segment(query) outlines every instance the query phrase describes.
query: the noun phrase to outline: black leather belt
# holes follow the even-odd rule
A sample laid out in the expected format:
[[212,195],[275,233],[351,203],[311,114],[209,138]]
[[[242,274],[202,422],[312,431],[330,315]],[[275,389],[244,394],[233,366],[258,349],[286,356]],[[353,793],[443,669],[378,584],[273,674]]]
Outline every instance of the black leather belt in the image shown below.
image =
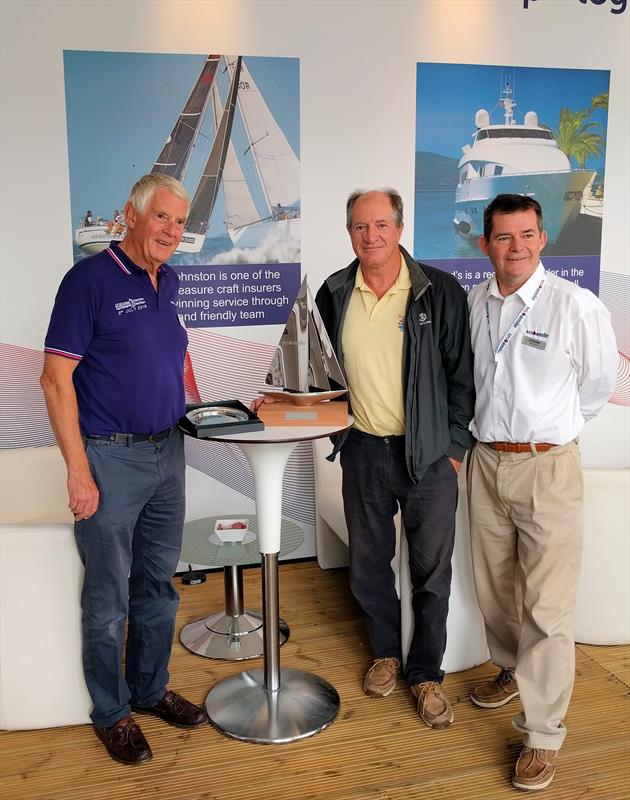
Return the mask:
[[131,434],[117,433],[105,435],[85,435],[87,439],[106,441],[128,445],[134,443],[147,441],[155,443],[159,442],[167,438],[174,431],[174,426],[163,431],[152,434]]
[[387,445],[396,443],[403,444],[405,440],[405,434],[399,435],[378,436],[363,431],[355,427],[351,427],[350,433],[353,437],[361,439],[371,444],[383,444]]

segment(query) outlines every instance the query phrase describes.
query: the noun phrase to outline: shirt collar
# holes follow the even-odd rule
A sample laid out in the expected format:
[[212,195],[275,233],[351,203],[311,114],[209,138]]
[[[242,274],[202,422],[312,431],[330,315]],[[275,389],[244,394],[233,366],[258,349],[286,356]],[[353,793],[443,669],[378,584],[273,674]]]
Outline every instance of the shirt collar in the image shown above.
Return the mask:
[[[134,273],[139,274],[147,271],[135,264],[129,256],[122,249],[116,241],[111,241],[108,249],[109,249],[114,260],[122,270],[128,274]],[[166,272],[165,266],[163,263],[158,270],[158,274],[162,274]]]
[[[537,289],[545,274],[545,271],[542,262],[539,261],[537,268],[528,279],[514,294],[518,296],[525,305],[530,305]],[[488,294],[501,300],[507,299],[500,293],[495,274],[493,274],[488,285]]]
[[[409,269],[401,253],[401,263],[399,272],[395,281],[384,295],[394,294],[398,291],[408,291],[411,287],[411,278]],[[355,283],[354,288],[363,291],[372,292],[372,289],[366,284],[360,263],[355,278]]]

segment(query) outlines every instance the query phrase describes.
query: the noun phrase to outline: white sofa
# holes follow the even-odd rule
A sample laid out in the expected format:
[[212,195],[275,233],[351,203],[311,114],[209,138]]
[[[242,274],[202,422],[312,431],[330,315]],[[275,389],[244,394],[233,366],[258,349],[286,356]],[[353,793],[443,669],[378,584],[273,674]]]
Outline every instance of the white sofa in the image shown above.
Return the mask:
[[582,565],[576,603],[576,642],[602,645],[630,643],[630,469],[584,469],[584,539]]
[[66,470],[58,447],[0,449],[0,672],[0,729],[28,729],[88,723],[92,705],[84,680],[81,656],[81,621],[80,598],[83,570],[74,541],[72,515],[67,508]]
[[[630,469],[621,469],[584,469],[584,547],[575,618],[576,642],[590,644],[630,644]],[[453,576],[450,607],[447,625],[447,646],[442,667],[447,672],[455,672],[483,662],[487,657],[485,637],[472,581],[465,480],[462,469],[459,482],[460,496],[456,518],[456,539],[453,560]],[[318,561],[323,570],[348,564],[348,536],[341,495],[341,471],[338,460],[332,463],[325,460],[331,449],[329,440],[317,440],[314,444],[316,499],[316,537]],[[401,622],[404,647],[408,647],[412,633],[411,601],[407,550],[405,537],[400,537],[400,523],[397,517],[398,546],[392,566],[396,574],[401,600]]]
[[[473,587],[465,483],[462,469],[459,483],[460,497],[456,517],[456,538],[452,564],[453,568],[451,595],[447,625],[447,644],[442,666],[446,672],[457,672],[485,662],[488,658],[484,628]],[[331,445],[328,439],[314,440],[317,561],[324,570],[348,564],[348,533],[343,512],[341,489],[341,470],[338,457],[333,463],[324,458],[331,452]],[[401,625],[403,652],[408,650],[413,630],[411,595],[406,537],[400,535],[400,514],[396,519],[398,537],[396,554],[392,563],[401,602]]]

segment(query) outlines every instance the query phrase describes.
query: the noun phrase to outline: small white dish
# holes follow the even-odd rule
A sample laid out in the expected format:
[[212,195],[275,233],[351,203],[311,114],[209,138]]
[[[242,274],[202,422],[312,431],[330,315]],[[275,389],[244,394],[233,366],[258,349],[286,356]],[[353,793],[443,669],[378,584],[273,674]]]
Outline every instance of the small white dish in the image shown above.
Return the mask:
[[229,518],[217,520],[215,524],[214,533],[221,542],[231,543],[243,541],[248,531],[248,518]]

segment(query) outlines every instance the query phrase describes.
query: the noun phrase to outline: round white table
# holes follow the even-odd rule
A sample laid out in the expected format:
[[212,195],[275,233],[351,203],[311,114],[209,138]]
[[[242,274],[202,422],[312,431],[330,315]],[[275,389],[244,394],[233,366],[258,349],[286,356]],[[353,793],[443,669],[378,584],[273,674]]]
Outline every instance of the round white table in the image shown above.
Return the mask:
[[256,743],[285,743],[308,737],[322,730],[336,718],[340,704],[339,695],[332,685],[318,675],[295,669],[280,669],[278,555],[280,548],[282,488],[284,470],[289,456],[299,442],[322,438],[341,432],[352,425],[353,419],[349,416],[345,425],[269,427],[262,431],[218,435],[208,440],[227,442],[237,445],[251,465],[255,484],[259,547],[262,557],[263,657],[263,669],[246,670],[220,682],[209,692],[205,704],[211,723],[227,736]]

